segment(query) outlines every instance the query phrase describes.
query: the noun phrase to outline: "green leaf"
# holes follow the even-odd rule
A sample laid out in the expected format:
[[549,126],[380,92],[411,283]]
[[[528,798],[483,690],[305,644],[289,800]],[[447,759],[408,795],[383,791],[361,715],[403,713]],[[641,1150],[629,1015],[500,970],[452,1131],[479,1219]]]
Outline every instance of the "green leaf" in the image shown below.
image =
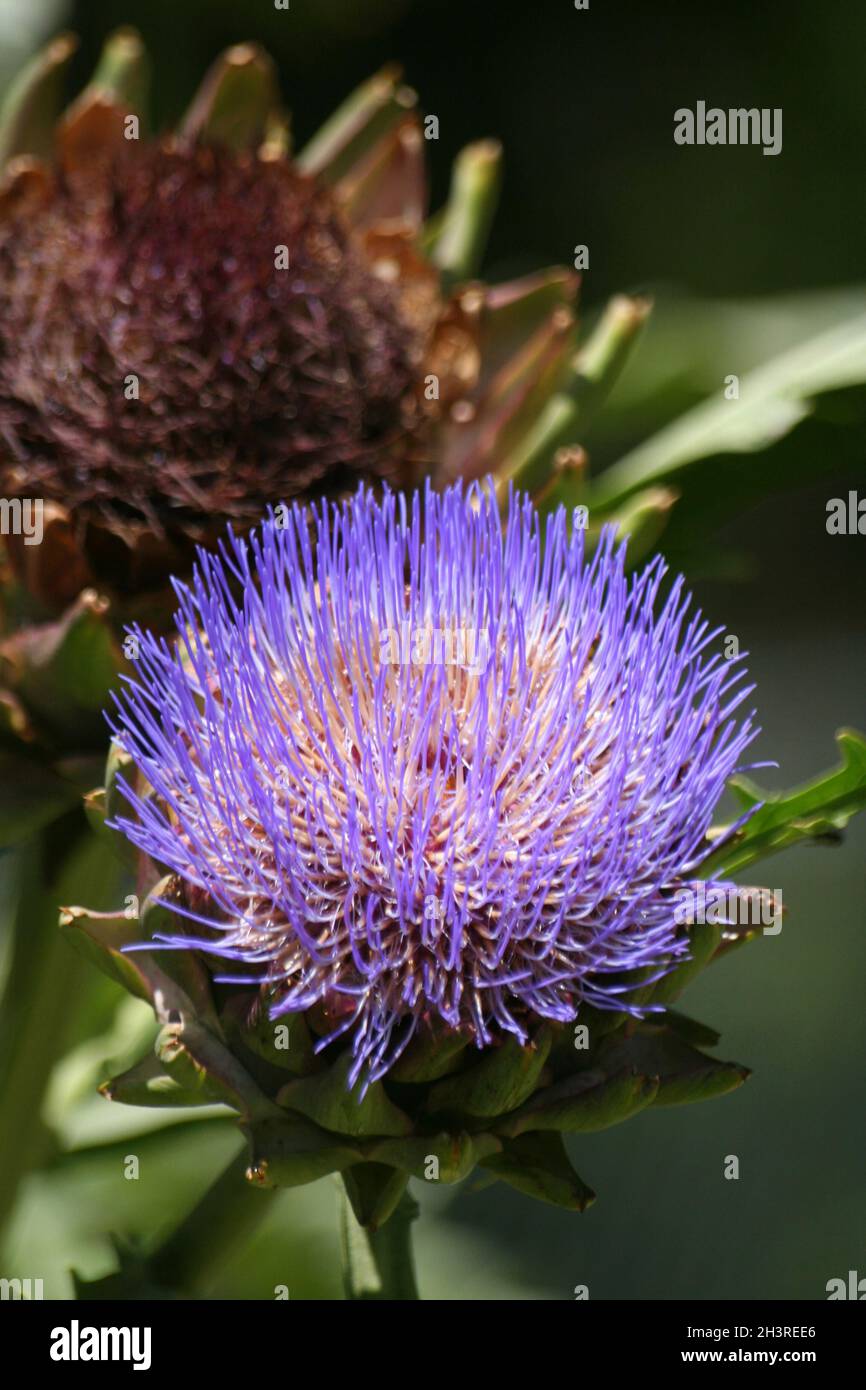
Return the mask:
[[[689,411],[603,473],[596,484],[590,505],[606,511],[620,504],[623,499],[641,489],[679,479],[693,464],[720,456],[762,452],[813,413],[817,399],[824,394],[866,383],[866,315],[861,315],[788,350],[741,377],[738,399],[726,399],[721,387],[714,397]],[[724,464],[718,462],[713,468],[713,488],[724,488]]]
[[500,1046],[488,1049],[479,1063],[458,1075],[445,1079],[433,1087],[427,1100],[427,1109],[431,1112],[454,1112],[482,1118],[497,1116],[514,1110],[533,1093],[537,1086],[551,1047],[552,1031],[542,1026],[529,1046],[523,1047],[514,1037],[508,1037]]
[[[190,1005],[179,1010],[187,1017],[193,1017],[206,1024],[213,1034],[220,1037],[222,1032],[214,1006],[210,976],[197,953],[191,950],[157,949],[153,954],[141,952],[145,970],[150,971],[155,965],[163,976],[167,976],[182,990]],[[141,906],[138,927],[138,939],[142,941],[153,940],[157,935],[168,936],[183,935],[185,920],[172,910],[171,903],[177,901],[181,891],[179,880],[170,873],[160,880],[150,891]]]
[[138,998],[151,1002],[152,990],[142,969],[143,957],[122,954],[122,947],[137,939],[135,924],[126,919],[123,912],[96,913],[77,905],[60,908],[59,923],[61,931],[80,953],[104,973]]
[[699,1051],[668,1027],[643,1024],[630,1036],[611,1038],[603,1048],[599,1063],[610,1075],[625,1067],[638,1069],[643,1073],[657,1078],[657,1089],[653,1103],[657,1105],[687,1104],[723,1095],[739,1087],[750,1075],[749,1069],[738,1064],[717,1060]]
[[158,1058],[152,1052],[131,1068],[99,1086],[99,1091],[106,1099],[129,1105],[153,1107],[182,1107],[212,1105],[215,1098],[208,1096],[200,1085],[186,1088],[167,1072]]
[[666,1009],[664,1015],[665,1022],[676,1034],[687,1042],[699,1046],[716,1046],[720,1040],[720,1035],[716,1030],[673,1009]]
[[342,1171],[361,1160],[360,1150],[346,1140],[328,1133],[309,1121],[296,1116],[263,1121],[247,1129],[252,1154],[247,1175],[250,1182],[262,1187],[293,1187],[313,1182],[330,1173]]
[[72,1271],[75,1301],[93,1301],[101,1303],[108,1301],[172,1301],[184,1296],[154,1280],[145,1258],[135,1252],[118,1249],[115,1241],[119,1269],[96,1279],[85,1279]]
[[733,371],[742,377],[799,344],[866,312],[866,286],[851,285],[839,288],[783,294],[717,299],[695,297],[667,288],[655,298],[653,313],[627,371],[618,379],[609,408],[596,416],[586,443],[595,458],[614,461],[636,442],[644,441],[724,387],[725,377]]
[[168,1074],[176,1079],[183,1089],[194,1094],[198,1093],[206,1103],[223,1102],[251,1120],[263,1120],[279,1116],[279,1110],[260,1089],[231,1052],[203,1026],[194,1020],[170,1020],[160,1032],[155,1045],[156,1056]]
[[841,832],[856,813],[866,807],[866,739],[854,730],[841,730],[836,737],[842,760],[840,766],[789,792],[764,792],[746,777],[733,778],[730,785],[743,810],[764,802],[728,844],[711,853],[702,866],[702,872],[733,874],[740,871],[757,860],[806,839],[838,839]]
[[365,1147],[365,1158],[398,1168],[420,1179],[441,1181],[446,1184],[457,1183],[467,1176],[481,1159],[501,1150],[501,1141],[494,1136],[486,1133],[472,1134],[461,1132],[455,1133],[443,1131],[436,1134],[398,1139],[386,1139]]
[[402,1136],[408,1134],[412,1128],[410,1119],[390,1101],[381,1081],[371,1084],[361,1099],[361,1082],[348,1090],[348,1075],[352,1062],[351,1054],[345,1053],[320,1074],[293,1081],[281,1089],[277,1098],[279,1105],[306,1116],[324,1129],[340,1134],[355,1136]]
[[571,506],[588,499],[581,469],[568,471],[558,478],[554,469],[554,458],[558,450],[579,442],[578,437],[600,410],[629,358],[652,308],[651,301],[642,298],[619,295],[613,298],[588,339],[571,358],[558,389],[550,397],[527,432],[497,470],[498,488],[511,478],[522,489],[535,494],[555,480],[546,505],[568,500]]
[[713,958],[722,938],[722,927],[711,923],[697,923],[688,928],[689,946],[689,955],[658,981],[651,992],[652,1003],[665,1004],[676,999]]
[[469,1042],[468,1036],[455,1030],[431,1028],[424,1023],[416,1032],[408,1046],[389,1072],[389,1080],[400,1083],[425,1083],[438,1080],[458,1068]]
[[446,285],[476,275],[482,261],[499,196],[502,153],[501,145],[496,140],[483,140],[466,147],[458,156],[454,164],[448,202],[436,222],[434,235],[428,239],[428,253],[441,271]]
[[3,643],[2,655],[5,680],[29,711],[56,739],[71,740],[75,747],[104,743],[105,726],[103,713],[119,674],[129,669],[120,652],[109,621],[107,601],[87,589],[60,620],[24,630]]
[[101,94],[124,108],[143,116],[147,106],[150,74],[147,53],[140,36],[134,28],[125,27],[116,31],[107,39],[92,79],[83,96]]
[[554,1132],[540,1133],[529,1132],[506,1142],[501,1153],[488,1156],[480,1160],[480,1166],[511,1186],[532,1197],[573,1211],[582,1212],[594,1201],[596,1194],[580,1178],[572,1166],[560,1134]]
[[161,1022],[165,1024],[174,1013],[188,1020],[198,1018],[207,1022],[214,1034],[219,1035],[220,1027],[214,1011],[208,974],[197,956],[191,951],[168,949],[125,951],[127,947],[145,942],[159,929],[177,931],[177,925],[169,909],[156,902],[155,897],[172,892],[173,880],[167,875],[145,900],[138,917],[134,900],[122,910],[100,913],[78,906],[61,907],[60,926],[69,939],[96,965],[130,992],[152,1004]]
[[[618,508],[604,514],[602,521],[591,521],[589,529],[593,540],[600,534],[602,524],[615,526],[618,540],[628,538],[628,563],[632,566],[654,550],[667,524],[671,510],[679,498],[679,492],[667,487],[651,487],[630,495]],[[546,501],[554,509],[559,502],[561,489],[557,487]]]
[[279,105],[278,88],[275,67],[269,55],[257,44],[245,43],[230,48],[216,60],[205,77],[183,122],[183,135],[206,142],[221,144],[236,150],[250,149],[265,138],[271,117]]
[[46,765],[36,760],[10,753],[0,752],[0,850],[27,839],[78,803],[79,793],[73,784],[58,776]]
[[630,1067],[612,1075],[596,1067],[579,1073],[539,1092],[522,1108],[496,1125],[497,1131],[509,1137],[515,1137],[528,1131],[551,1130],[567,1133],[594,1132],[622,1122],[654,1102],[659,1083],[657,1076],[637,1073]]
[[276,1020],[270,1018],[265,1001],[258,995],[243,994],[231,997],[220,1014],[223,1027],[233,1046],[245,1047],[257,1057],[284,1072],[302,1076],[317,1069],[318,1065],[313,1048],[313,1039],[303,1014],[287,1014]]
[[132,758],[117,740],[113,739],[110,745],[104,772],[105,812],[107,819],[112,820],[128,808],[121,789],[118,784],[118,778],[122,777],[130,786],[134,781],[135,764]]
[[83,825],[74,822],[63,829],[65,844],[58,845],[59,835],[49,833],[33,839],[9,856],[17,905],[7,925],[5,970],[0,1025],[0,1227],[14,1201],[18,1180],[45,1159],[46,1132],[43,1120],[44,1099],[49,1078],[75,1036],[82,1011],[90,997],[89,972],[68,948],[57,928],[57,900],[88,887],[108,903],[117,895],[119,874],[116,864]]
[[416,105],[415,92],[401,84],[399,68],[388,66],[353,92],[299,154],[296,163],[304,172],[317,175],[330,185],[346,176],[364,155]]
[[0,167],[15,155],[49,156],[53,147],[55,125],[62,102],[63,85],[67,66],[77,47],[77,41],[72,35],[63,35],[55,39],[28,64],[10,88],[0,111]]

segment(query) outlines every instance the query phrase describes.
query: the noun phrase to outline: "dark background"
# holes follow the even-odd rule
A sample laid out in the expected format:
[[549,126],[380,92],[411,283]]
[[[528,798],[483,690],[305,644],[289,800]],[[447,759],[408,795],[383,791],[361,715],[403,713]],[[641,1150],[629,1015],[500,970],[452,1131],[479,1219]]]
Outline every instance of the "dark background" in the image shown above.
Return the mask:
[[[591,247],[583,297],[589,314],[614,290],[652,289],[658,314],[598,443],[601,460],[718,385],[722,377],[864,306],[863,257],[866,8],[860,0],[731,0],[723,5],[596,0],[582,13],[568,0],[516,5],[480,0],[292,0],[288,14],[265,0],[78,0],[65,19],[84,38],[76,76],[85,82],[106,32],[121,22],[138,25],[155,55],[155,111],[161,124],[176,120],[212,57],[234,41],[257,38],[275,55],[300,146],[350,89],[387,60],[400,59],[425,108],[440,118],[440,140],[429,145],[434,205],[445,195],[451,158],[470,139],[496,134],[505,146],[505,188],[485,270],[492,280],[545,263],[570,261],[577,242]],[[588,1283],[592,1298],[823,1298],[827,1279],[866,1269],[864,827],[856,825],[843,848],[791,850],[757,870],[763,883],[784,889],[785,929],[712,968],[687,995],[682,1007],[723,1031],[720,1053],[755,1068],[748,1086],[720,1101],[682,1110],[653,1110],[610,1132],[571,1143],[576,1165],[600,1197],[585,1217],[569,1216],[506,1190],[424,1192],[419,1244],[422,1290],[443,1298],[571,1298],[575,1284]],[[863,594],[865,537],[829,537],[824,527],[826,500],[864,482],[862,436],[818,430],[799,447],[838,451],[839,479],[772,498],[706,540],[706,550],[743,559],[737,584],[697,578],[700,600],[748,648],[764,732],[754,755],[782,765],[761,775],[770,785],[792,785],[835,762],[832,732],[842,723],[866,724]],[[118,1184],[118,1162],[130,1143],[81,1120],[63,1164],[31,1181],[13,1236],[16,1265],[44,1269],[53,1294],[66,1292],[70,1263],[96,1275],[112,1266],[106,1230],[149,1233],[172,1222],[223,1163],[234,1142],[221,1125],[207,1122],[135,1138],[143,1180]],[[254,1248],[213,1286],[224,1297],[270,1297],[273,1283],[289,1282],[293,1298],[338,1293],[334,1201],[329,1183],[285,1195]],[[772,159],[756,148],[680,148],[673,142],[673,111],[703,98],[709,105],[783,107],[783,151]],[[729,1154],[740,1156],[740,1181],[722,1178]],[[671,363],[668,386],[660,393],[648,385]]]
[[[130,21],[138,26],[159,60],[154,106],[159,121],[176,119],[207,64],[224,47],[245,37],[263,41],[278,60],[285,99],[293,111],[300,145],[349,90],[387,60],[400,60],[425,109],[440,116],[440,140],[429,144],[435,197],[445,195],[450,159],[467,140],[495,134],[506,146],[506,181],[488,264],[495,273],[567,259],[579,241],[592,248],[587,293],[594,299],[622,289],[674,281],[706,294],[733,295],[851,282],[862,275],[866,112],[863,91],[866,8],[856,0],[729,0],[723,5],[647,0],[592,0],[588,11],[575,11],[570,0],[297,0],[284,13],[269,0],[77,0],[70,23],[84,40],[78,75],[85,79],[107,29]],[[757,149],[677,147],[672,138],[674,109],[702,99],[709,105],[784,108],[783,154],[767,158]]]

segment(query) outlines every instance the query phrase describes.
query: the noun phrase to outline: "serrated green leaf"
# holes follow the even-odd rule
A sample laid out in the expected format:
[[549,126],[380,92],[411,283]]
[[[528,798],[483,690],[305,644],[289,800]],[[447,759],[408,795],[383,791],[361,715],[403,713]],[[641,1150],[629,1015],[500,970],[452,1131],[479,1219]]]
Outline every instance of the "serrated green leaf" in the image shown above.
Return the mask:
[[291,1082],[280,1090],[277,1099],[279,1105],[303,1115],[326,1130],[355,1137],[376,1136],[402,1136],[411,1132],[411,1120],[390,1101],[381,1082],[373,1082],[361,1099],[361,1082],[348,1090],[348,1076],[352,1061],[350,1054],[344,1054],[322,1073]]
[[488,1156],[480,1160],[481,1167],[516,1189],[532,1197],[572,1211],[583,1212],[594,1200],[596,1194],[580,1178],[572,1166],[560,1134],[555,1132],[537,1133],[529,1132],[506,1142],[501,1153]]
[[702,867],[702,872],[734,874],[757,860],[805,839],[836,838],[856,813],[866,807],[866,739],[855,730],[841,730],[836,737],[842,760],[840,766],[789,792],[764,792],[748,779],[739,776],[729,784],[744,810],[760,802],[764,803],[738,832],[732,841],[709,855]]

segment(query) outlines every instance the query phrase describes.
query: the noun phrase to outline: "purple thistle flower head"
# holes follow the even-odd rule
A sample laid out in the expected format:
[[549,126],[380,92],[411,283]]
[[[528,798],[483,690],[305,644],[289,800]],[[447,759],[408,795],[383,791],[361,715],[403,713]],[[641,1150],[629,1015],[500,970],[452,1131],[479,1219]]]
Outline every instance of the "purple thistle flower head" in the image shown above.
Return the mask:
[[574,1020],[582,1002],[620,1009],[636,969],[660,975],[689,949],[676,915],[676,898],[706,854],[711,813],[756,729],[734,713],[747,694],[741,666],[713,650],[716,638],[677,580],[661,595],[665,566],[659,558],[631,578],[624,571],[625,549],[607,529],[590,560],[584,555],[584,533],[559,509],[543,531],[531,500],[513,495],[504,529],[491,488],[457,486],[443,493],[376,499],[368,490],[311,514],[297,506],[244,540],[230,535],[218,557],[202,553],[191,585],[179,584],[178,645],[138,632],[140,677],[121,693],[112,727],[153,792],[125,791],[134,815],[116,823],[133,842],[195,889],[187,912],[200,929],[165,941],[232,961],[230,969],[265,986],[273,1017],[323,1004],[335,1026],[320,1044],[351,1034],[354,1080],[382,1077],[422,1022],[463,1030],[481,1047],[508,1033],[525,1042],[535,1019]]

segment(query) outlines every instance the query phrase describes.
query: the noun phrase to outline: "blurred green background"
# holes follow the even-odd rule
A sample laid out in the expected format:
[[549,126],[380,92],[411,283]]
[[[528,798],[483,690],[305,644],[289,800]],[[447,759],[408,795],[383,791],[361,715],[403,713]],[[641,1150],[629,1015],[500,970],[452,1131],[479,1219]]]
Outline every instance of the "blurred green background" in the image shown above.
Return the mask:
[[[797,0],[764,6],[741,0],[713,9],[632,0],[575,11],[570,0],[510,5],[483,0],[293,0],[287,13],[265,0],[78,0],[0,0],[0,83],[44,35],[69,26],[82,35],[75,85],[86,80],[106,31],[123,22],[138,25],[155,56],[157,118],[165,124],[179,115],[206,66],[221,48],[246,37],[262,40],[276,56],[300,144],[353,86],[388,59],[398,59],[440,125],[440,140],[429,144],[434,203],[444,196],[451,159],[467,140],[494,134],[505,143],[505,186],[485,270],[490,280],[571,257],[578,242],[591,248],[583,295],[588,317],[617,289],[652,291],[657,311],[631,369],[587,443],[598,467],[739,372],[864,307],[862,150],[866,141],[866,95],[862,75],[866,9],[856,0]],[[417,1239],[422,1293],[445,1299],[572,1298],[575,1284],[588,1284],[591,1298],[823,1298],[827,1279],[866,1267],[866,932],[866,824],[855,822],[843,847],[792,849],[759,869],[760,880],[785,892],[786,926],[702,974],[682,1006],[723,1033],[720,1053],[755,1069],[745,1088],[700,1108],[649,1110],[619,1129],[569,1143],[577,1168],[600,1196],[582,1218],[546,1208],[504,1187],[415,1190],[423,1206]],[[866,538],[827,536],[825,502],[866,483],[864,436],[841,415],[806,423],[772,452],[781,472],[832,463],[832,479],[763,501],[733,522],[726,513],[726,473],[719,474],[718,510],[697,534],[671,536],[670,557],[688,569],[704,608],[749,650],[763,732],[754,756],[780,762],[760,777],[771,786],[792,785],[834,762],[833,732],[840,724],[866,725],[866,649],[863,605]],[[84,991],[88,1005],[49,1092],[46,1117],[60,1141],[26,1183],[2,1249],[0,1274],[44,1278],[46,1297],[68,1295],[71,1269],[93,1278],[115,1266],[110,1234],[149,1241],[169,1230],[239,1146],[233,1130],[221,1118],[187,1119],[111,1105],[94,1094],[95,1083],[135,1055],[151,1015],[70,957],[58,998],[46,1002],[44,1029],[62,1027],[63,994]],[[339,1296],[334,1190],[326,1183],[281,1196],[246,1255],[215,1275],[208,1292],[222,1297],[269,1298],[284,1283],[293,1298]],[[782,107],[784,147],[777,159],[752,148],[680,148],[673,143],[673,111],[703,98],[709,105]],[[61,827],[44,904],[93,897],[93,864],[65,849]],[[22,864],[2,861],[8,907]],[[123,1179],[123,1158],[138,1155],[140,1178]],[[739,1181],[723,1178],[725,1157],[740,1157]]]

